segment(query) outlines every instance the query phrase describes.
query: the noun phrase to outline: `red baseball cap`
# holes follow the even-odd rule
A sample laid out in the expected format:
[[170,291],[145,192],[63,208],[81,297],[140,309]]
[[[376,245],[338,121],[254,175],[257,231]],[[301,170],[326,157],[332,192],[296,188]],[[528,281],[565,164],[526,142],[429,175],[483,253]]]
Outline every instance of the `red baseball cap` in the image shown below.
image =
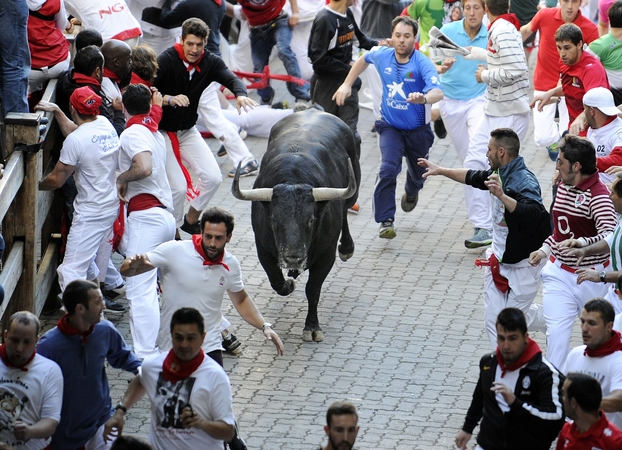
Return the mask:
[[70,97],[69,101],[76,110],[79,113],[86,116],[95,116],[99,113],[99,109],[102,103],[102,98],[95,93],[90,86],[85,86],[75,90]]

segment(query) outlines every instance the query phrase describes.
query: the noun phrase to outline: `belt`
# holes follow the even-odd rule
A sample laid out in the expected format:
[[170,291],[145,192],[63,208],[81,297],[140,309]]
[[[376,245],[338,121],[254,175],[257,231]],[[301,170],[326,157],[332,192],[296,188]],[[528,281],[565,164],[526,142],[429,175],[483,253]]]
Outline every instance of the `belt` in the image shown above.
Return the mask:
[[251,29],[256,29],[265,28],[269,27],[274,26],[274,23],[283,16],[286,15],[286,11],[281,11],[277,17],[276,17],[272,20],[264,24],[258,25],[249,25],[250,30]]
[[[552,255],[549,258],[550,261],[561,269],[573,274],[577,272],[580,268],[574,268],[565,264],[562,263]],[[603,268],[604,268],[608,267],[610,263],[609,260],[602,264]],[[596,270],[594,266],[590,269]]]

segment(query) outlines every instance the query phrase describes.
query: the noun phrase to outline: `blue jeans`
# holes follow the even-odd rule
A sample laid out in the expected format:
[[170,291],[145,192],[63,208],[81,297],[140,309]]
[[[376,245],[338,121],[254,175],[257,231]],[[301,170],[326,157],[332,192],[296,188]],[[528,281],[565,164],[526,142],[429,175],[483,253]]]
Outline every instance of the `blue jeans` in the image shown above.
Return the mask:
[[[295,55],[290,46],[292,38],[292,30],[288,24],[289,17],[285,14],[283,14],[275,20],[265,25],[255,28],[250,28],[250,38],[252,59],[255,73],[262,73],[264,69],[269,63],[269,58],[273,47],[276,45],[279,59],[283,62],[287,74],[294,77],[301,78],[301,72]],[[301,86],[294,83],[286,82],[289,93],[297,100],[310,100],[309,87],[307,84]],[[257,91],[263,103],[270,103],[274,95],[273,87],[269,86]]]
[[2,112],[4,117],[9,112],[28,112],[27,94],[28,78],[30,70],[30,54],[28,44],[27,31],[28,9],[26,0],[0,0],[0,27],[2,31],[0,39],[0,101],[2,105]]
[[407,177],[405,185],[405,190],[408,196],[413,196],[421,190],[424,183],[423,174],[426,170],[417,164],[418,158],[428,158],[430,148],[434,141],[434,137],[429,124],[424,125],[412,130],[400,130],[390,125],[382,119],[375,122],[375,127],[379,135],[379,144],[381,155],[381,163],[373,196],[374,214],[376,223],[394,219],[396,208],[395,195],[397,180],[396,180],[402,169],[402,159],[406,156],[407,168]]

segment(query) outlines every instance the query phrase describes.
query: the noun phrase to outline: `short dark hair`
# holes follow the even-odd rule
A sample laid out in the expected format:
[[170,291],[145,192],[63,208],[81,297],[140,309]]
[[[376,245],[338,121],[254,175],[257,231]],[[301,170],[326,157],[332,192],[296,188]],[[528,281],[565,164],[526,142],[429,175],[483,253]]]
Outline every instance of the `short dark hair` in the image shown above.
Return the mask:
[[413,31],[413,35],[416,36],[418,32],[418,23],[408,16],[398,16],[392,20],[391,25],[391,32],[393,32],[397,25],[401,23],[405,24],[411,27]]
[[602,399],[602,389],[598,380],[589,374],[576,372],[571,372],[567,374],[566,379],[570,381],[570,385],[566,388],[566,397],[569,401],[573,397],[577,403],[585,412],[594,413],[599,410]]
[[93,45],[99,48],[103,45],[103,38],[100,32],[94,29],[91,28],[87,29],[82,29],[76,36],[74,40],[74,45],[76,53],[77,52],[85,47]]
[[356,406],[349,402],[343,401],[339,401],[330,405],[327,411],[326,416],[327,425],[330,427],[332,423],[333,416],[350,415],[355,415],[358,422],[358,412]]
[[487,6],[490,13],[494,16],[500,16],[503,14],[507,14],[510,8],[510,4],[509,0],[485,0]]
[[234,228],[234,216],[229,212],[223,209],[216,207],[211,207],[203,212],[201,217],[200,222],[201,233],[203,233],[205,223],[211,223],[213,224],[224,223],[227,231],[227,235],[231,234]]
[[558,28],[555,34],[555,41],[558,42],[570,41],[573,45],[577,45],[581,42],[584,42],[582,33],[581,29],[573,23],[566,23]]
[[617,196],[622,198],[622,172],[618,172],[616,175],[612,184],[612,189],[616,194]]
[[111,444],[110,450],[152,450],[153,448],[150,444],[143,440],[132,436],[125,435],[121,435]]
[[6,325],[6,331],[10,330],[12,323],[15,321],[24,325],[28,326],[32,323],[36,324],[35,325],[35,335],[38,336],[40,329],[40,322],[36,315],[31,312],[27,311],[19,311],[11,315]]
[[151,82],[155,79],[158,69],[157,56],[153,49],[145,45],[140,45],[132,48],[132,71],[141,78],[146,81]]
[[558,147],[559,151],[564,154],[564,158],[568,160],[571,165],[578,161],[581,165],[581,174],[587,175],[591,175],[597,172],[596,159],[596,151],[593,144],[588,139],[581,137],[568,134],[562,138],[562,142]]
[[517,134],[512,129],[508,128],[498,128],[492,131],[491,131],[490,135],[495,141],[498,147],[503,147],[510,156],[514,158],[518,156],[520,148],[520,140]]
[[188,35],[191,34],[198,37],[203,39],[207,39],[209,35],[210,30],[207,24],[202,20],[198,18],[194,17],[185,20],[182,24],[182,40],[185,40]]
[[122,102],[127,112],[132,115],[145,114],[149,113],[151,106],[151,99],[152,95],[150,89],[146,86],[142,84],[131,84],[125,88],[122,97]]
[[91,291],[99,290],[98,284],[94,282],[86,280],[74,280],[65,287],[62,296],[62,301],[68,314],[71,315],[75,314],[75,310],[78,304],[82,304],[87,310],[91,296]]
[[203,316],[201,314],[198,310],[194,308],[185,307],[179,309],[175,311],[171,319],[170,326],[170,330],[172,334],[175,325],[180,324],[196,324],[199,332],[202,335],[205,329]]
[[91,76],[95,70],[95,69],[103,67],[104,63],[104,58],[98,46],[90,45],[83,48],[77,52],[74,58],[74,71],[84,75]]
[[610,7],[608,11],[608,16],[611,28],[622,28],[622,1],[615,1]]
[[595,312],[599,312],[602,319],[605,325],[609,323],[614,322],[615,318],[615,311],[611,303],[603,298],[595,298],[590,300],[585,304],[584,308],[588,313]]
[[523,335],[527,333],[528,329],[524,313],[520,309],[514,308],[504,308],[499,314],[497,318],[496,325],[501,326],[504,330],[509,331],[514,331],[518,330]]

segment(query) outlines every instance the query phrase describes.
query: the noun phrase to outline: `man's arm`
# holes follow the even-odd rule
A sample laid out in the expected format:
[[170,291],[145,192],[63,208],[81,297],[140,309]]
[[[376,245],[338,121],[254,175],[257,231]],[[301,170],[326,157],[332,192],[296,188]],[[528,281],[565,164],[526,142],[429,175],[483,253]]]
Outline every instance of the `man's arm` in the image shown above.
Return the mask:
[[132,257],[126,258],[123,262],[120,268],[120,272],[123,276],[128,277],[132,277],[149,271],[155,269],[155,267],[150,261],[146,253],[141,255],[136,255]]
[[[240,315],[246,322],[258,329],[261,329],[263,324],[266,322],[254,303],[243,288],[241,291],[237,292],[227,291],[230,298],[233,304]],[[268,326],[264,328],[263,332],[266,338],[272,341],[276,347],[278,355],[283,355],[284,347],[277,333]]]
[[603,397],[601,403],[600,407],[607,413],[618,412],[622,411],[622,389],[612,391],[609,395]]
[[53,434],[58,424],[58,421],[50,418],[44,418],[35,423],[36,424],[28,425],[20,420],[16,421],[13,428],[13,432],[16,439],[23,441],[27,441],[31,439],[46,439]]
[[299,23],[300,19],[299,9],[297,4],[297,0],[289,0],[289,1],[291,8],[292,14],[289,18],[289,24],[291,28],[293,28]]
[[509,32],[501,32],[495,37],[496,43],[502,43],[498,48],[495,58],[502,60],[504,65],[490,68],[490,61],[487,69],[480,68],[476,73],[476,78],[478,73],[482,81],[492,87],[498,87],[512,84],[516,78],[528,75],[528,68],[525,62],[524,56],[524,49]]
[[[133,406],[146,394],[146,390],[140,381],[140,377],[138,374],[130,383],[120,403],[128,410]],[[122,409],[116,409],[114,413],[105,424],[104,433],[104,439],[106,443],[113,436],[117,437],[122,435],[124,424],[124,416],[125,414]],[[117,430],[116,433],[112,433],[113,428]]]
[[561,401],[560,388],[562,381],[560,374],[556,369],[545,368],[544,362],[540,369],[531,378],[531,390],[537,390],[538,395],[537,404],[531,404],[516,396],[510,406],[510,410],[508,414],[515,417],[524,418],[531,416],[536,419],[546,421],[560,421],[560,429],[563,424],[564,415]]
[[54,103],[44,101],[40,101],[34,108],[35,112],[36,111],[52,112],[57,123],[64,137],[68,136],[72,132],[77,129],[77,125],[73,121],[67,117],[63,111]]
[[127,202],[125,196],[127,192],[127,186],[129,182],[138,181],[148,177],[152,172],[152,156],[150,150],[145,150],[135,155],[132,160],[132,163],[129,169],[118,176],[116,183],[118,191],[118,197],[123,201]]
[[361,73],[370,65],[366,62],[364,57],[360,57],[351,68],[345,80],[335,93],[331,99],[336,102],[338,106],[343,106],[345,101],[351,94],[351,89],[353,84]]
[[418,165],[426,168],[426,172],[422,175],[424,179],[430,176],[435,176],[439,175],[444,176],[454,181],[459,182],[465,184],[466,176],[469,169],[461,168],[447,168],[439,166],[435,164],[424,158],[418,158]]
[[523,41],[524,41],[530,37],[533,33],[533,31],[531,27],[531,22],[529,22],[521,27],[520,30],[521,36]]
[[235,427],[223,421],[212,421],[202,418],[197,414],[193,413],[192,409],[187,407],[182,410],[181,418],[182,424],[184,428],[191,428],[191,427],[200,429],[215,439],[222,440],[229,443],[234,437],[235,433]]
[[39,182],[39,190],[53,190],[62,187],[65,182],[71,175],[75,170],[75,166],[65,164],[60,161],[58,161],[55,167],[52,172]]

